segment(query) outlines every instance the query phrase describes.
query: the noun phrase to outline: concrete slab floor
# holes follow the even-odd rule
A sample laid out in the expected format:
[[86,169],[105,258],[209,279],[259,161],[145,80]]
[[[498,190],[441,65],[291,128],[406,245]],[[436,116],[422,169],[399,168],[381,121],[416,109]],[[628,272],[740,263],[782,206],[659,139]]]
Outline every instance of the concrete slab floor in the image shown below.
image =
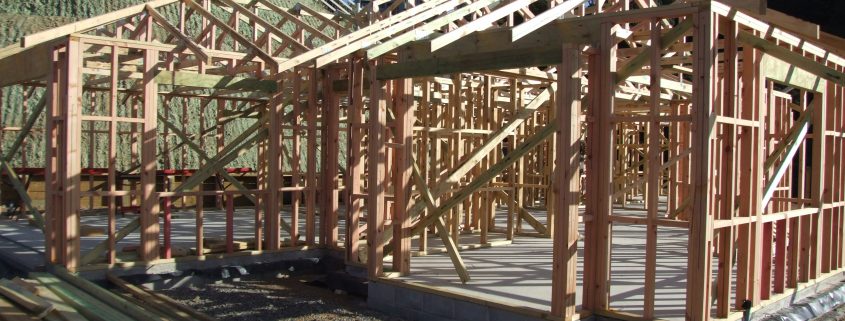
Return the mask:
[[[466,295],[496,302],[506,302],[542,310],[550,311],[552,244],[550,239],[525,236],[517,236],[512,244],[461,252],[472,279],[468,284],[461,284],[446,254],[432,254],[412,258],[412,275],[398,280],[419,283]],[[645,259],[645,226],[614,224],[613,229],[611,276],[611,307],[620,311],[642,314]],[[658,242],[656,310],[657,317],[665,319],[683,319],[686,271],[687,229],[660,227],[658,231]],[[21,221],[0,220],[0,235],[43,252],[43,233]],[[173,212],[173,246],[195,247],[194,212]],[[235,211],[235,239],[245,239],[253,237],[254,209],[242,208]],[[223,211],[206,209],[205,214],[205,236],[221,238],[225,237],[225,215]],[[105,236],[81,237],[83,254],[105,239]],[[83,216],[80,223],[105,228],[106,221],[104,216]],[[129,235],[118,244],[118,248],[138,244],[138,232]],[[645,216],[644,210],[632,208],[614,210],[618,214],[632,216]],[[579,241],[578,292],[581,293],[583,245]],[[478,233],[461,235],[461,244],[479,244]],[[506,211],[501,207],[496,214],[497,227],[505,227]],[[443,248],[438,237],[429,234],[429,249]],[[130,214],[125,217],[119,217],[117,223],[118,229],[136,217]],[[546,211],[530,210],[541,222],[546,223]],[[505,240],[503,233],[490,233],[490,242]],[[341,217],[339,236],[343,236],[344,221]],[[524,223],[523,231],[532,231],[531,227]],[[418,240],[414,238],[413,249],[417,249]],[[304,219],[300,228],[304,234]],[[576,303],[582,300],[576,297]]]
[[[26,220],[15,220],[0,219],[0,236],[21,246],[43,253],[44,249],[44,236],[41,230],[28,224]],[[173,211],[172,216],[172,232],[171,241],[173,247],[192,248],[196,247],[195,211]],[[224,240],[226,227],[225,211],[206,208],[203,213],[204,238],[208,239],[213,238]],[[234,238],[240,241],[254,238],[255,213],[253,208],[236,208],[234,216]],[[80,218],[80,224],[100,228],[105,230],[107,226],[107,217],[99,215],[87,215]],[[80,247],[83,255],[98,244],[106,240],[106,235],[80,237]],[[118,251],[128,246],[137,246],[140,242],[140,233],[136,230],[116,244]],[[116,231],[128,224],[137,217],[137,214],[128,214],[116,218]],[[304,209],[302,209],[299,226],[301,235],[300,240],[304,240],[305,234]],[[343,221],[340,220],[339,235],[342,239],[345,234]],[[284,220],[289,222],[289,209],[282,213]],[[289,235],[282,230],[281,234],[282,240],[289,240]],[[160,217],[159,224],[163,228],[164,219]],[[164,243],[163,230],[160,242]],[[319,228],[315,237],[319,239]],[[0,246],[0,252],[5,248]]]
[[[512,244],[460,252],[468,270],[472,280],[462,285],[447,254],[434,254],[412,258],[411,276],[396,279],[401,281],[418,283],[472,297],[542,310],[550,311],[551,297],[552,239],[517,236]],[[646,226],[614,224],[613,229],[611,275],[611,307],[619,311],[642,314],[645,273],[645,254]],[[656,317],[664,319],[679,320],[684,318],[688,230],[662,227],[658,229],[658,250],[656,285]],[[583,279],[583,244],[579,240],[578,285],[576,302],[581,303],[580,295]],[[635,216],[645,215],[643,211],[635,209],[615,209],[616,214]],[[468,244],[477,243],[477,236],[462,236],[462,242]],[[546,222],[546,212],[531,210],[541,222]],[[491,233],[491,241],[506,239],[502,233]],[[506,214],[500,210],[497,214],[497,221]],[[532,230],[527,224],[523,224],[523,231]],[[439,243],[438,237],[429,236],[430,240]]]

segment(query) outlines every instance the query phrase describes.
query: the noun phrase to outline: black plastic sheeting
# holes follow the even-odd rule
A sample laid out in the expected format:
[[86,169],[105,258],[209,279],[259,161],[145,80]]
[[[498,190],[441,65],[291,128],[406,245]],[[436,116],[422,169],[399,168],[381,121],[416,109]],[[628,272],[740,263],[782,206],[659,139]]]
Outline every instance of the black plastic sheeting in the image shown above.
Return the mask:
[[825,293],[810,297],[793,304],[789,307],[782,309],[771,315],[766,315],[756,319],[762,321],[799,321],[810,320],[819,317],[845,302],[845,285],[841,285]]

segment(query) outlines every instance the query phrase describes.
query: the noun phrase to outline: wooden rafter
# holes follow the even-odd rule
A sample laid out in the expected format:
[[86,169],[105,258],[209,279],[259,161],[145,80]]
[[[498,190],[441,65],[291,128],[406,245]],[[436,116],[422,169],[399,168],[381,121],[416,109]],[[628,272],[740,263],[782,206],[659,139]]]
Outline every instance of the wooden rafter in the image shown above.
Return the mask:
[[280,70],[287,70],[310,62],[328,52],[332,52],[357,41],[371,34],[390,27],[394,23],[413,16],[435,6],[450,0],[434,0],[415,7],[366,27],[360,29],[347,35],[334,40],[320,47],[295,56],[280,65]]
[[295,48],[295,50],[310,50],[310,48],[285,33],[272,24],[263,19],[248,9],[231,0],[214,0],[217,2],[225,5],[233,9],[247,18],[251,21],[259,25],[272,34],[284,40]]
[[[431,8],[415,14],[391,25],[387,28],[382,29],[340,48],[334,50],[321,56],[316,59],[316,66],[321,67],[359,50],[365,49],[375,42],[389,37],[397,32],[414,26],[430,18],[451,10],[458,2],[457,0],[448,0]],[[424,6],[417,6],[402,13],[406,13],[418,8],[422,8]],[[436,3],[440,1],[432,1],[431,3]]]
[[178,2],[180,0],[157,0],[142,4],[133,6],[106,14],[94,17],[58,27],[21,37],[21,47],[29,47],[75,33],[83,32],[103,25],[121,20],[144,12],[148,6],[154,8],[156,8]]
[[[311,34],[326,41],[335,40],[331,37],[307,23],[301,20],[296,16],[281,8],[266,0],[258,0],[258,3],[260,3],[268,8],[273,12],[281,16],[307,31]],[[222,0],[227,1],[231,2],[231,0]],[[325,20],[331,21],[329,18]],[[322,14],[317,16],[322,17]]]
[[551,22],[561,17],[566,13],[582,5],[587,0],[568,0],[553,7],[528,21],[516,26],[511,29],[511,40],[515,41]]
[[244,46],[248,51],[261,59],[275,71],[278,67],[278,63],[275,59],[260,48],[251,41],[247,39],[227,24],[219,19],[193,0],[183,0],[181,1],[207,19],[213,24],[220,28],[237,42]]
[[301,3],[297,3],[291,10],[298,11],[304,11],[311,16],[330,26],[336,30],[341,31],[341,33],[349,33],[349,29],[341,25],[335,21],[326,17],[326,16],[317,12],[313,9]]
[[147,5],[146,8],[146,12],[160,25],[172,35],[176,37],[179,41],[195,54],[202,61],[207,64],[211,64],[212,60],[211,56],[207,54],[204,48],[196,43],[190,38],[166,20],[154,7]]
[[536,1],[537,0],[517,0],[506,4],[485,15],[450,32],[440,36],[434,39],[429,42],[430,50],[435,51],[471,33],[489,28],[496,21],[518,10],[527,6]]
[[419,27],[415,28],[367,50],[367,55],[368,59],[373,59],[391,51],[411,41],[420,39],[432,33],[446,25],[458,19],[462,19],[466,15],[487,6],[498,4],[501,0],[480,0],[441,16]]

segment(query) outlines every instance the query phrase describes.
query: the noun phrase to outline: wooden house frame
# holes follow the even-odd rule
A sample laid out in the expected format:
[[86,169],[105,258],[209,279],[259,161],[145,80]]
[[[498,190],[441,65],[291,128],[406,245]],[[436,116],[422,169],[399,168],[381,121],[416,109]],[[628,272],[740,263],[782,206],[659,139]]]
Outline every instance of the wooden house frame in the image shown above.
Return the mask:
[[[248,255],[321,247],[344,254],[348,265],[365,267],[372,279],[410,274],[412,251],[426,252],[428,237],[440,237],[462,282],[473,282],[459,251],[502,244],[489,242],[489,233],[502,233],[507,237],[551,237],[554,242],[551,318],[570,320],[592,314],[628,318],[612,311],[609,290],[612,224],[646,225],[647,232],[644,314],[635,318],[654,319],[658,226],[689,229],[686,319],[734,318],[746,298],[757,307],[844,269],[845,251],[845,42],[813,25],[762,7],[754,1],[681,1],[660,7],[648,0],[552,0],[546,12],[531,12],[532,0],[486,0],[374,1],[361,10],[335,0],[326,3],[337,12],[327,15],[307,6],[280,8],[268,0],[158,0],[23,37],[20,44],[0,50],[0,85],[24,91],[25,122],[2,132],[18,135],[11,147],[4,149],[0,165],[35,220],[43,226],[48,261],[75,270],[120,266],[115,244],[137,228],[141,236],[137,262],[149,264],[171,260],[170,213],[173,202],[196,199],[196,254],[203,257],[203,196],[217,196],[227,215],[226,255],[239,255],[231,232],[235,197],[247,198],[254,209],[254,236]],[[20,151],[45,113],[45,214],[34,206],[12,162],[26,156]],[[80,250],[79,217],[83,199],[107,198],[108,240],[84,253]],[[163,158],[187,151],[198,154],[202,165],[176,185],[157,182]],[[168,120],[165,113],[187,106],[187,100],[216,110],[214,124],[193,132]],[[101,188],[83,190],[80,183],[94,174],[83,163],[83,135],[106,137],[107,149],[87,147],[88,159],[106,159]],[[225,168],[248,149],[257,153],[256,188],[248,188]],[[121,228],[115,225],[119,203],[138,204],[139,219]],[[255,119],[238,137],[224,138],[225,124],[233,119]],[[643,216],[623,216],[613,210],[636,198],[645,203]],[[576,260],[584,261],[581,311],[576,311]],[[131,169],[118,169],[117,151],[129,150]],[[217,177],[229,186],[210,190],[202,187],[208,177]],[[480,244],[460,244],[460,233],[479,233]],[[525,208],[544,206],[549,219],[540,221]],[[496,206],[507,211],[506,226],[496,226]],[[206,135],[216,141],[216,154],[205,153]],[[169,20],[159,10],[176,7],[178,21]],[[582,259],[577,257],[580,224],[584,226]],[[138,178],[128,189],[121,183],[128,174]],[[198,29],[189,28],[191,19],[199,20]],[[582,188],[581,159],[586,167]],[[285,194],[296,194],[286,206]]]

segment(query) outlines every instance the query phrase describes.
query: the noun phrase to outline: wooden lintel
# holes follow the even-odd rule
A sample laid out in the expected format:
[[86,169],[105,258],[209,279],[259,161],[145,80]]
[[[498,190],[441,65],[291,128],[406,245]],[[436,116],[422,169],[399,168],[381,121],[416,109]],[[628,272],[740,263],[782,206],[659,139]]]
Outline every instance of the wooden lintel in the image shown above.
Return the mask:
[[838,71],[823,64],[804,57],[800,54],[775,44],[767,40],[758,37],[746,31],[740,31],[738,34],[738,40],[764,52],[772,56],[820,77],[836,83],[840,85],[845,85],[845,73]]
[[247,91],[258,91],[268,93],[273,93],[278,90],[276,81],[247,78],[231,76],[225,76],[174,71],[160,71],[155,78],[158,83],[162,85],[170,85],[180,87],[191,87],[224,90]]

